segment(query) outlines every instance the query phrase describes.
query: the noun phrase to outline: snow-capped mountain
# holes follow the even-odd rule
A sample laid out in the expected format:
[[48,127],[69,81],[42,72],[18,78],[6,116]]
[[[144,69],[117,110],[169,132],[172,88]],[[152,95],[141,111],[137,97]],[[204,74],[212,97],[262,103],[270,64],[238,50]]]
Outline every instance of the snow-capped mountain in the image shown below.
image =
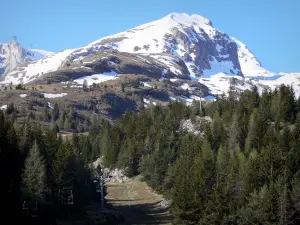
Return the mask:
[[41,59],[51,54],[52,54],[52,52],[44,51],[45,50],[31,49],[26,49],[21,47],[16,41],[13,41],[7,44],[0,44],[0,76],[3,74],[7,74],[18,66],[23,64]]
[[[104,47],[113,48],[122,52],[126,52],[149,55],[164,63],[169,60],[159,56],[155,54],[166,53],[183,59],[189,71],[191,77],[209,76],[218,72],[222,72],[233,75],[243,76],[239,62],[238,57],[237,45],[228,35],[214,28],[210,20],[198,15],[194,15],[190,16],[186,14],[173,13],[161,19],[144,25],[139,26],[124,32],[101,39],[73,52],[69,58],[74,59],[79,57],[83,57],[89,54],[94,53],[100,50]],[[169,70],[175,70],[171,65]]]
[[[156,74],[156,77],[188,80],[206,85],[210,89],[212,94],[226,92],[231,83],[232,78],[235,78],[237,88],[241,90],[250,89],[254,84],[262,88],[273,87],[288,80],[281,77],[292,76],[297,80],[298,74],[276,74],[265,69],[259,61],[243,43],[237,39],[214,28],[211,21],[199,15],[189,15],[182,13],[173,13],[163,18],[96,41],[77,49],[70,49],[53,54],[45,58],[11,69],[17,65],[18,60],[11,59],[13,66],[6,66],[5,73],[2,83],[25,83],[55,75],[55,79],[60,76],[64,76],[64,79],[76,79],[81,76],[90,75],[112,71],[119,73],[139,73],[147,75]],[[259,81],[262,77],[268,79],[272,84]],[[26,62],[30,61],[30,55],[22,58]]]

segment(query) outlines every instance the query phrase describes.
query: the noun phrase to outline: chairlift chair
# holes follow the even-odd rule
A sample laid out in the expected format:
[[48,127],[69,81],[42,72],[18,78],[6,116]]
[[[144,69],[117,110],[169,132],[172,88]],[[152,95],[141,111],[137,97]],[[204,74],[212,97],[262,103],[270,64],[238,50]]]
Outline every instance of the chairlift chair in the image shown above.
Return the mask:
[[96,185],[96,192],[101,192],[101,188],[99,182],[97,182]]
[[61,192],[61,189],[59,189],[58,192],[55,193],[55,195],[58,201],[60,202],[64,201],[63,200]]
[[67,204],[71,205],[70,204],[72,205],[73,203],[73,195],[72,190],[69,190],[69,194],[67,202]]
[[22,214],[26,216],[30,215],[29,214],[29,210],[28,203],[25,201],[24,200],[22,207]]
[[38,205],[36,201],[33,203],[33,205],[31,213],[31,217],[35,218],[38,217]]

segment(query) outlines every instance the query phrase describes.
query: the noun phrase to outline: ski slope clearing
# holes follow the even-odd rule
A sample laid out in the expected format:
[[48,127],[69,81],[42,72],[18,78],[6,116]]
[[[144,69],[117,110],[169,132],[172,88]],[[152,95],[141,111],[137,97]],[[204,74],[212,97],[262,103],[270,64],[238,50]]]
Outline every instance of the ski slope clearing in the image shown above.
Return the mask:
[[122,224],[130,225],[141,224],[158,224],[167,225],[171,224],[173,218],[168,212],[161,204],[164,200],[162,196],[155,193],[143,182],[140,181],[138,177],[134,179],[127,181],[123,183],[107,183],[108,193],[106,197],[108,203],[112,204],[116,211],[122,214],[126,221]]

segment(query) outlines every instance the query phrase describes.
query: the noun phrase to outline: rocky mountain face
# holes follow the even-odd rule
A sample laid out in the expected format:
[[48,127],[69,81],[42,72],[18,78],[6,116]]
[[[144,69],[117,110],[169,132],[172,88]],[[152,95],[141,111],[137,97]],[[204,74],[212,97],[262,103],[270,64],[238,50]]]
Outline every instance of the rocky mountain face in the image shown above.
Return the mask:
[[[141,74],[157,79],[168,80],[182,89],[194,90],[198,86],[206,87],[211,95],[226,93],[231,84],[241,91],[252,88],[255,84],[261,91],[266,88],[274,88],[282,83],[290,84],[290,76],[297,81],[295,85],[299,84],[298,74],[275,74],[264,68],[258,60],[245,45],[237,39],[214,28],[211,21],[199,15],[189,15],[182,13],[173,13],[163,18],[131,29],[127,31],[103,38],[78,49],[70,49],[53,54],[45,58],[31,62],[30,54],[20,51],[21,59],[28,64],[17,63],[13,56],[8,57],[12,63],[5,63],[5,75],[2,79],[1,84],[15,83],[46,82],[50,83],[73,82],[83,77],[93,77],[100,74],[101,79],[108,74]],[[300,89],[295,91],[300,94]],[[106,79],[96,81],[101,82]]]
[[4,74],[6,74],[14,70],[17,66],[26,64],[33,61],[38,60],[47,56],[52,53],[47,51],[39,50],[34,50],[36,49],[29,50],[22,47],[15,41],[13,41],[7,44],[0,44],[0,76]]
[[[150,56],[166,64],[171,60],[160,56],[161,53],[167,54],[181,58],[185,63],[188,69],[188,74],[192,77],[197,77],[209,75],[215,71],[224,72],[233,75],[243,76],[239,62],[237,44],[226,34],[212,27],[212,23],[207,19],[198,15],[191,15],[173,13],[161,19],[129,30],[125,32],[110,36],[90,44],[73,52],[68,59],[75,60],[81,57],[85,57],[105,48],[112,48],[122,52],[126,52]],[[178,71],[169,64],[169,69],[179,75],[187,71]]]

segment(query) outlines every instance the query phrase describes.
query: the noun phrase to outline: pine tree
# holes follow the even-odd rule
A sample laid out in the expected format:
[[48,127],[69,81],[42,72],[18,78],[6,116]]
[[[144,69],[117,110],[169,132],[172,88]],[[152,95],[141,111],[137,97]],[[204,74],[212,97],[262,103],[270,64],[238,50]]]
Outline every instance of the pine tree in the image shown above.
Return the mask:
[[84,80],[83,85],[82,87],[84,91],[88,91],[88,84],[87,80]]
[[57,103],[55,103],[53,109],[52,113],[52,117],[53,121],[56,121],[59,117],[59,107]]
[[70,172],[74,169],[70,166],[72,154],[72,147],[69,142],[70,141],[64,141],[64,143],[60,144],[60,146],[57,152],[56,152],[52,167],[53,169],[53,178],[56,185],[56,186],[60,186],[64,184],[66,182],[70,180],[71,176]]
[[199,196],[199,193],[197,193],[196,183],[194,182],[195,178],[194,172],[195,170],[194,158],[196,153],[195,148],[191,146],[191,137],[187,136],[182,139],[181,150],[182,154],[177,161],[174,170],[175,177],[174,180],[174,186],[172,190],[172,211],[175,216],[175,224],[197,224],[200,218],[200,214],[202,206],[200,200],[197,196]]
[[31,148],[25,161],[25,166],[22,177],[24,187],[26,192],[31,198],[36,199],[42,199],[43,197],[43,191],[45,190],[46,186],[45,184],[46,180],[46,171],[45,164],[44,160],[41,155],[37,143],[35,142],[32,148]]
[[268,199],[269,194],[269,190],[267,186],[265,185],[258,191],[254,191],[250,196],[248,199],[248,204],[238,212],[239,216],[238,224],[242,225],[255,224],[274,224],[271,222],[273,222],[270,217],[270,210],[272,206],[270,204],[271,202],[269,198]]

